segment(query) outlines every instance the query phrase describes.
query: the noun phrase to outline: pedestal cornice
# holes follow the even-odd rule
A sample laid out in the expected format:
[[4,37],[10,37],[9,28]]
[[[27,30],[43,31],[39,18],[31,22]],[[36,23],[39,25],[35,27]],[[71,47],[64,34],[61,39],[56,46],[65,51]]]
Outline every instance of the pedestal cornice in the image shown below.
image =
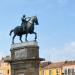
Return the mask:
[[11,44],[11,49],[10,50],[21,48],[28,47],[39,47],[38,44],[38,42],[33,41],[29,41],[27,42],[19,43]]

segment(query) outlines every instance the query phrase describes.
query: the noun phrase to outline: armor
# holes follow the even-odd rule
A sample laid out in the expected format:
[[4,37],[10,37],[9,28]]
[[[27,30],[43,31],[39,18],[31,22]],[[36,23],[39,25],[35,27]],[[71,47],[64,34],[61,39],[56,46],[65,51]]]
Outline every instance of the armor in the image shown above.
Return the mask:
[[[30,21],[31,17],[27,17],[25,16],[27,15],[23,15],[23,17],[21,19],[22,22],[21,25],[23,28],[24,31],[26,28],[26,26],[27,22]],[[28,21],[26,20],[28,18]]]

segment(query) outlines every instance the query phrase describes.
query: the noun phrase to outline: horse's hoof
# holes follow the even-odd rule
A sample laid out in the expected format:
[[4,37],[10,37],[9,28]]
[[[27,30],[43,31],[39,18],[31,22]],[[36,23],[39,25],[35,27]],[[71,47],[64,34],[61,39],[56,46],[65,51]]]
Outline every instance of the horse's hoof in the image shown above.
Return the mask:
[[24,40],[27,42],[29,40]]
[[20,42],[23,43],[23,41]]
[[14,42],[11,43],[14,44]]
[[36,40],[33,41],[36,42]]

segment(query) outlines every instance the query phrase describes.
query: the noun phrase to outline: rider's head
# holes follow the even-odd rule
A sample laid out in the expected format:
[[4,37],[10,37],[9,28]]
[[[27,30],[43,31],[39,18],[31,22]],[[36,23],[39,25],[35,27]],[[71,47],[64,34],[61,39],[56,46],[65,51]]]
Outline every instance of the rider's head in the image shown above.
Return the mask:
[[26,16],[27,15],[23,15],[24,19]]

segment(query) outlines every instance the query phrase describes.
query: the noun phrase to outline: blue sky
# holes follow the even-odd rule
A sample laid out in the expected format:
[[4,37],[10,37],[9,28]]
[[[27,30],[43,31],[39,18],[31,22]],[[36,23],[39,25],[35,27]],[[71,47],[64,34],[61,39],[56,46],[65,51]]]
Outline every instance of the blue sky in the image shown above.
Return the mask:
[[[37,32],[38,38],[37,40],[39,44],[40,48],[40,57],[42,57],[46,59],[47,60],[53,61],[70,60],[75,60],[75,0],[3,0],[1,1],[0,2],[0,57],[5,56],[9,54],[10,54],[11,40],[11,38],[13,35],[12,33],[12,35],[10,38],[9,34],[10,30],[21,24],[21,18],[23,14],[26,14],[27,17],[35,15],[37,16],[39,21],[39,25],[37,26],[35,26],[35,31]],[[34,35],[30,35],[29,34],[28,39],[32,40],[34,37]],[[19,42],[18,37],[16,37],[15,42]],[[23,35],[23,39],[24,41],[24,37]],[[29,38],[32,37],[31,39]]]

